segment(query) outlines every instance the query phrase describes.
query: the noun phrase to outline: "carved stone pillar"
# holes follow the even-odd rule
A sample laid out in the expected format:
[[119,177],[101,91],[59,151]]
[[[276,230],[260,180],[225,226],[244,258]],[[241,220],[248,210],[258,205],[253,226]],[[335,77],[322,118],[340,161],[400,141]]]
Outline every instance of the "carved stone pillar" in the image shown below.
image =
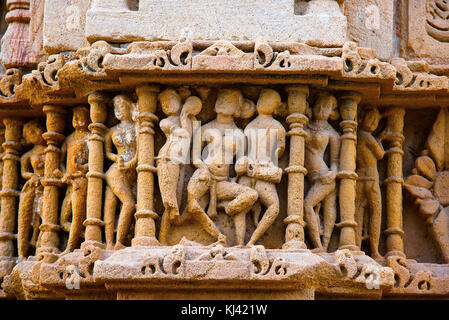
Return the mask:
[[7,8],[9,11],[6,16],[5,19],[8,24],[8,28],[2,39],[1,59],[6,69],[14,67],[32,67],[35,63],[31,56],[31,49],[29,40],[30,6],[30,0],[7,0]]
[[306,86],[293,86],[287,88],[288,94],[288,105],[289,115],[286,120],[290,127],[288,134],[290,137],[290,158],[289,167],[284,170],[288,173],[288,198],[287,217],[283,220],[287,225],[286,229],[284,249],[293,248],[298,249],[305,249],[306,247],[304,240],[304,229],[305,223],[303,219],[304,181],[304,177],[307,173],[304,163],[305,151],[305,138],[307,135],[303,127],[308,123],[308,118],[304,114],[307,108],[307,99],[310,89]]
[[58,224],[59,202],[59,189],[62,185],[60,177],[55,174],[60,165],[60,146],[66,137],[63,134],[65,123],[65,118],[66,112],[63,107],[54,105],[44,105],[43,110],[46,115],[46,120],[47,132],[42,135],[48,146],[46,150],[44,178],[42,182],[44,189],[43,203],[42,222],[40,229],[42,233],[39,246],[37,252],[38,260],[43,260],[50,263],[57,259],[59,241],[58,234],[60,228]]
[[342,120],[340,123],[343,133],[341,139],[341,143],[339,167],[340,170],[338,176],[340,178],[339,195],[339,201],[341,222],[336,225],[341,229],[339,243],[339,249],[359,250],[356,244],[355,204],[357,175],[355,171],[356,167],[356,148],[357,134],[356,136],[357,124],[356,120],[357,112],[357,106],[361,99],[361,95],[356,92],[345,92],[339,96],[340,104],[340,112]]
[[81,247],[92,245],[103,248],[101,227],[105,225],[101,219],[102,213],[103,181],[104,177],[103,167],[104,169],[104,136],[108,128],[104,124],[107,117],[107,96],[97,92],[90,95],[88,99],[90,106],[90,115],[92,123],[88,126],[91,133],[89,137],[89,171],[87,174],[88,181],[87,192],[87,206],[86,220],[84,221],[85,231],[85,241]]
[[155,221],[159,216],[153,210],[154,188],[154,178],[153,173],[157,172],[154,166],[154,122],[159,121],[155,115],[157,104],[157,95],[159,91],[159,86],[153,85],[142,85],[135,90],[138,96],[138,108],[139,114],[138,119],[139,123],[138,128],[138,148],[137,152],[138,156],[138,160],[137,173],[138,171],[137,186],[138,190],[137,195],[137,211],[135,215],[136,221],[135,232],[135,236],[132,242],[132,246],[149,246],[160,245],[155,236],[156,232]]
[[390,141],[389,148],[386,152],[388,156],[387,169],[387,178],[384,182],[386,185],[386,199],[387,223],[385,232],[386,238],[387,256],[401,256],[405,257],[403,243],[403,238],[404,234],[402,217],[403,207],[403,198],[402,194],[403,178],[403,155],[402,144],[404,141],[403,130],[404,124],[405,108],[396,107],[386,111],[387,121],[387,126],[384,140]]
[[18,118],[7,118],[3,120],[5,127],[5,141],[3,145],[5,151],[3,158],[3,166],[4,172],[2,178],[2,189],[0,193],[1,201],[0,224],[0,283],[4,276],[10,272],[14,264],[14,241],[16,237],[14,233],[17,211],[17,201],[19,194],[17,190],[19,173],[18,167],[19,157],[19,153],[21,146],[19,142],[21,137],[21,128],[23,121]]

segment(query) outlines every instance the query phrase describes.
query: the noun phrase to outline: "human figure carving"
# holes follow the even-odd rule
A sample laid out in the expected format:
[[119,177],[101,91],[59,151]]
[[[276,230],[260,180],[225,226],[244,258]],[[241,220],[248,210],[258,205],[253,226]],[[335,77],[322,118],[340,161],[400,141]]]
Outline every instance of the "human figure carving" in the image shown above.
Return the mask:
[[186,163],[193,130],[193,123],[195,116],[201,111],[202,103],[198,97],[192,96],[187,98],[181,110],[181,105],[182,101],[180,95],[173,89],[165,89],[159,96],[159,100],[163,111],[168,117],[160,121],[160,127],[166,136],[166,142],[160,150],[156,159],[157,163],[158,180],[162,199],[165,209],[162,218],[159,236],[159,241],[165,245],[167,242],[167,234],[171,223],[180,217],[179,207],[181,202],[181,193],[179,187],[183,185],[183,176],[182,172]]
[[[210,143],[207,147],[207,156],[204,160],[197,158],[193,159],[197,168],[190,180],[188,186],[188,195],[187,212],[192,218],[196,219],[209,234],[216,238],[218,243],[226,245],[226,238],[218,229],[212,220],[217,215],[216,208],[221,205],[229,216],[233,217],[238,245],[243,247],[246,228],[246,214],[252,207],[257,200],[258,196],[257,192],[249,187],[238,184],[230,178],[230,168],[231,158],[236,157],[235,170],[237,177],[241,176],[246,172],[247,164],[247,158],[243,155],[237,155],[238,143],[245,143],[245,137],[242,130],[238,128],[234,122],[234,118],[240,116],[240,109],[244,103],[243,94],[237,89],[223,89],[219,91],[215,107],[217,118],[203,126],[201,130],[202,137],[208,139]],[[210,191],[210,198],[207,215],[199,200]]]
[[[61,149],[61,164],[64,174],[62,178],[62,182],[68,185],[65,198],[63,202],[61,213],[61,224],[66,231],[69,231],[69,237],[65,253],[71,252],[79,246],[83,231],[83,223],[86,217],[87,178],[86,174],[88,170],[88,142],[90,118],[88,107],[80,106],[73,109],[73,119],[72,124],[75,130],[71,135],[67,137]],[[66,165],[65,170],[63,163],[66,158]],[[72,217],[72,223],[69,222],[70,216]]]
[[[336,207],[336,178],[338,171],[338,166],[340,146],[340,136],[333,127],[329,124],[328,120],[336,118],[337,101],[335,97],[327,93],[320,93],[313,108],[313,120],[307,125],[305,129],[308,134],[306,141],[305,166],[308,171],[307,177],[311,185],[304,202],[305,218],[310,239],[317,251],[326,251],[330,240],[335,223],[337,214]],[[319,214],[321,207],[323,212],[323,242],[320,238],[321,230]],[[325,152],[329,148],[329,167],[325,160]]]
[[257,105],[258,116],[246,126],[244,132],[248,140],[249,149],[248,154],[248,166],[247,175],[240,178],[239,183],[251,187],[258,192],[258,196],[259,202],[267,208],[260,222],[258,220],[260,212],[260,205],[255,206],[254,211],[254,222],[257,227],[253,233],[247,246],[251,246],[255,244],[273,223],[279,213],[279,199],[276,188],[276,184],[279,183],[282,177],[282,170],[277,165],[277,160],[283,153],[285,149],[286,132],[281,123],[273,118],[273,115],[281,105],[281,97],[277,92],[271,89],[263,89],[260,95]]
[[[22,177],[27,180],[21,192],[20,197],[18,216],[18,245],[19,261],[25,260],[28,254],[30,244],[35,247],[38,238],[42,207],[43,187],[40,180],[44,177],[45,155],[46,144],[41,135],[46,131],[39,120],[33,120],[26,123],[23,128],[23,134],[26,144],[33,145],[32,149],[24,154],[20,160]],[[30,240],[30,232],[32,228],[32,235]]]
[[[114,248],[116,250],[122,249],[125,245],[126,240],[130,227],[133,213],[136,205],[137,157],[136,149],[137,145],[137,129],[133,117],[135,106],[131,98],[123,94],[114,97],[113,102],[115,115],[120,123],[109,129],[105,137],[105,141],[106,157],[113,162],[106,174],[107,187],[106,188],[104,213],[106,242],[109,250],[113,249],[115,217],[118,200],[122,203],[118,222],[116,242]],[[117,154],[113,153],[113,147],[117,149]]]
[[377,109],[372,109],[366,111],[359,123],[357,146],[357,173],[358,175],[356,197],[356,214],[355,219],[357,223],[357,244],[359,248],[364,237],[362,236],[363,230],[365,208],[368,208],[369,216],[369,240],[371,251],[371,255],[375,260],[383,259],[379,253],[378,248],[380,236],[382,207],[381,200],[381,195],[379,183],[379,176],[377,168],[377,161],[383,158],[385,154],[383,146],[372,134],[377,127],[381,116]]

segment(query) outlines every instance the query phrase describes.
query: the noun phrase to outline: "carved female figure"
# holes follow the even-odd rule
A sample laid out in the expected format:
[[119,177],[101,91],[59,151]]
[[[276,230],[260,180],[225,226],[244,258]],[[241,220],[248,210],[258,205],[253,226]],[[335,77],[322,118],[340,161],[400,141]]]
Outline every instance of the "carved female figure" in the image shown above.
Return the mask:
[[[22,177],[27,180],[20,195],[19,211],[18,216],[18,246],[19,260],[22,261],[26,259],[28,252],[30,243],[35,245],[38,237],[41,216],[43,189],[41,184],[41,180],[44,176],[45,154],[46,144],[42,136],[45,130],[42,124],[37,120],[33,120],[24,124],[23,131],[23,136],[27,144],[32,144],[33,148],[22,156],[20,160]],[[33,233],[30,242],[30,233],[32,227]]]
[[248,139],[248,166],[247,175],[240,178],[238,183],[249,186],[258,192],[259,202],[267,208],[260,222],[258,220],[259,206],[257,207],[254,222],[257,226],[250,239],[248,246],[254,245],[273,223],[279,213],[279,199],[276,188],[276,184],[279,183],[282,177],[282,170],[277,165],[277,160],[283,153],[285,149],[286,132],[281,123],[273,118],[273,114],[281,104],[281,97],[277,92],[271,89],[263,89],[260,95],[257,105],[258,116],[246,126],[244,131],[245,135]]
[[[62,147],[61,162],[66,158],[66,166],[64,175],[61,180],[68,185],[61,212],[61,224],[66,230],[70,230],[67,246],[65,252],[71,252],[76,249],[79,245],[83,230],[83,224],[86,214],[87,179],[86,174],[88,170],[88,140],[89,132],[88,128],[90,121],[89,110],[85,107],[81,106],[73,109],[73,120],[72,124],[75,130],[70,136],[68,136]],[[68,223],[70,216],[72,216],[72,222]]]
[[356,195],[356,214],[355,219],[357,223],[357,246],[361,247],[365,207],[368,207],[369,217],[369,240],[372,258],[378,260],[382,258],[378,250],[381,227],[381,213],[382,209],[380,188],[379,183],[379,176],[377,168],[377,161],[383,158],[385,154],[382,144],[371,134],[377,128],[381,115],[377,109],[370,109],[365,112],[360,122],[358,131],[357,146],[357,171],[358,177]]
[[[310,238],[313,244],[318,251],[326,251],[328,246],[335,223],[337,214],[336,207],[336,178],[338,171],[338,165],[340,146],[340,137],[333,127],[329,124],[328,120],[336,115],[337,102],[336,98],[327,93],[320,93],[313,108],[313,119],[305,128],[308,135],[306,139],[305,166],[308,171],[307,176],[311,186],[304,201],[305,218]],[[323,244],[320,238],[320,225],[319,212],[322,205],[323,212]],[[325,152],[329,148],[329,167],[325,160]]]
[[200,99],[194,96],[188,97],[181,111],[181,96],[173,89],[165,89],[159,96],[159,101],[163,111],[168,116],[160,122],[160,127],[166,136],[166,142],[160,150],[157,159],[157,168],[159,185],[162,199],[165,209],[162,218],[159,236],[159,241],[165,245],[167,242],[167,234],[170,223],[180,217],[179,206],[181,199],[181,193],[178,187],[183,185],[183,180],[181,172],[186,162],[190,145],[193,127],[192,123],[195,119],[195,116],[201,111],[202,103]]
[[[119,200],[122,204],[119,217],[115,250],[123,248],[128,234],[131,223],[132,215],[135,210],[136,198],[137,160],[136,145],[137,131],[135,122],[133,120],[133,114],[135,106],[131,98],[123,94],[114,97],[113,101],[115,116],[121,122],[108,130],[105,139],[106,157],[112,161],[113,163],[106,173],[106,179],[107,185],[106,190],[104,215],[106,240],[108,249],[112,249],[112,244],[114,240],[114,229],[116,208]],[[113,153],[113,147],[117,149],[117,154]]]
[[[197,168],[190,180],[188,186],[188,195],[187,212],[202,225],[204,229],[221,243],[226,244],[226,237],[220,232],[211,219],[216,216],[217,201],[221,201],[225,211],[229,216],[233,217],[235,226],[238,245],[243,246],[246,229],[246,214],[257,200],[258,196],[256,191],[246,186],[241,185],[231,180],[230,175],[230,165],[234,156],[236,157],[235,170],[238,177],[246,173],[247,159],[243,154],[239,155],[237,151],[239,142],[245,144],[245,137],[243,133],[234,122],[234,118],[240,116],[240,109],[244,102],[242,93],[235,89],[223,89],[219,91],[215,107],[217,118],[203,126],[201,130],[202,137],[208,139],[210,143],[207,147],[207,157],[203,160],[199,158],[194,158],[194,163]],[[210,191],[210,200],[207,214],[201,206],[199,200]]]

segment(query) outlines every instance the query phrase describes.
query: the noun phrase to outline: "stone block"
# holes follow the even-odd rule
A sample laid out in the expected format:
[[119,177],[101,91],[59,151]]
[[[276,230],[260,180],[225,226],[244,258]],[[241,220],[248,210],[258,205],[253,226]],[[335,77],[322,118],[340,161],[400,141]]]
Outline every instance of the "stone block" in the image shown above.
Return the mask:
[[46,52],[50,54],[57,53],[64,51],[75,51],[81,47],[85,47],[89,45],[85,36],[85,22],[86,12],[90,6],[92,0],[47,0],[45,3],[43,37],[44,48]]
[[387,60],[391,58],[393,53],[394,15],[394,1],[388,0],[346,0],[344,6],[344,13],[348,20],[348,36],[350,40],[356,42],[361,47],[368,47],[376,50],[378,57],[382,60]]
[[295,10],[295,1],[289,0],[268,1],[252,0],[245,1],[235,0],[218,1],[202,0],[140,0],[138,10],[130,10],[126,1],[116,0],[106,5],[100,1],[94,1],[86,16],[86,36],[89,41],[104,40],[114,42],[129,42],[139,40],[176,40],[187,37],[193,40],[228,40],[232,41],[253,40],[259,37],[263,37],[269,41],[293,41],[306,42],[323,46],[341,46],[346,39],[347,22],[337,2],[332,0],[313,0],[305,3],[302,11]]

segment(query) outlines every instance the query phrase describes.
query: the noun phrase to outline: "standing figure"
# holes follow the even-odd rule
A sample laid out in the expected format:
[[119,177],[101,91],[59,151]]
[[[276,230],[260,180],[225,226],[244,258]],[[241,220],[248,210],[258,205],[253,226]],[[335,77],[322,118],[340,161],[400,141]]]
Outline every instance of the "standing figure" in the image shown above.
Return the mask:
[[[61,150],[61,166],[65,172],[62,178],[62,182],[68,185],[61,212],[61,224],[65,230],[69,231],[69,237],[65,253],[71,252],[79,246],[83,230],[83,223],[86,217],[87,185],[87,179],[86,174],[88,171],[88,140],[89,132],[88,127],[90,123],[90,117],[88,107],[80,106],[73,109],[73,119],[72,124],[75,130],[71,135],[66,138]],[[66,166],[65,171],[63,163],[66,157]],[[71,215],[72,222],[68,223]]]
[[[197,168],[190,180],[187,189],[188,193],[187,214],[200,223],[202,227],[220,243],[226,245],[226,238],[218,229],[212,220],[217,214],[217,201],[222,201],[221,205],[229,216],[233,217],[235,226],[238,245],[243,246],[246,229],[246,214],[252,207],[257,200],[258,196],[257,192],[249,187],[238,184],[230,179],[230,165],[236,156],[235,171],[238,177],[246,173],[247,159],[243,154],[238,154],[239,143],[243,145],[242,151],[244,152],[246,141],[244,134],[234,122],[234,118],[240,117],[240,109],[244,102],[242,93],[236,89],[220,89],[214,109],[217,114],[216,119],[201,127],[201,136],[210,142],[203,152],[208,156],[203,160],[195,156],[194,163]],[[200,204],[200,200],[209,191],[210,197],[207,215]]]
[[[310,239],[314,247],[319,251],[327,251],[328,246],[334,227],[337,213],[336,204],[336,178],[338,171],[338,166],[340,147],[340,136],[333,127],[329,124],[328,119],[335,119],[337,105],[337,101],[335,97],[327,93],[320,93],[313,108],[313,120],[304,128],[309,135],[306,139],[305,166],[308,172],[307,176],[311,186],[304,201],[305,218]],[[321,230],[321,226],[319,213],[322,206],[323,212],[323,243],[320,238]],[[325,154],[327,149],[329,149],[329,167],[325,161]]]
[[[42,207],[43,187],[40,180],[44,177],[45,157],[45,150],[47,146],[42,136],[45,131],[43,125],[37,120],[33,120],[24,124],[23,131],[23,136],[27,144],[32,144],[33,148],[22,156],[20,160],[22,177],[27,180],[21,192],[20,197],[18,216],[18,246],[19,260],[22,261],[27,257],[30,244],[35,246],[38,238]],[[30,234],[31,228],[33,231],[30,242]]]
[[376,109],[370,109],[364,113],[359,124],[357,143],[357,172],[358,176],[356,194],[356,215],[355,219],[357,223],[357,244],[360,249],[363,236],[362,238],[363,229],[366,224],[364,217],[366,207],[368,208],[369,216],[369,240],[371,251],[371,256],[376,260],[381,260],[382,256],[379,253],[378,248],[380,236],[381,222],[381,213],[382,209],[380,188],[379,183],[379,175],[377,167],[377,161],[383,158],[385,154],[382,144],[371,134],[377,127],[381,117],[380,112]]
[[160,121],[160,126],[166,137],[166,142],[160,150],[156,159],[157,163],[158,180],[162,199],[165,209],[162,218],[159,236],[159,241],[163,244],[167,244],[167,234],[171,223],[181,216],[179,210],[182,194],[179,190],[179,186],[183,186],[183,176],[182,172],[186,163],[189,152],[194,120],[196,115],[201,111],[202,103],[200,99],[194,96],[188,97],[181,111],[181,96],[173,89],[167,89],[159,94],[159,100],[162,110],[168,117]]
[[260,222],[258,220],[260,212],[260,205],[256,206],[254,214],[254,222],[257,227],[253,233],[247,246],[255,245],[257,241],[273,223],[279,213],[279,198],[276,188],[276,184],[280,183],[282,176],[282,170],[277,165],[277,161],[282,155],[285,149],[286,131],[280,122],[274,119],[273,115],[277,109],[281,106],[281,97],[277,92],[271,89],[265,89],[261,91],[257,106],[258,116],[246,126],[244,131],[245,135],[248,139],[248,166],[247,175],[240,178],[238,183],[252,187],[257,191],[259,202],[267,208]]
[[[123,94],[114,97],[113,102],[115,115],[120,123],[109,129],[106,135],[105,140],[106,157],[113,162],[106,174],[107,187],[106,188],[104,213],[106,241],[108,250],[112,250],[114,239],[114,230],[116,209],[118,204],[118,199],[122,204],[118,223],[116,243],[114,249],[117,250],[124,248],[126,240],[130,228],[133,212],[134,214],[136,204],[137,158],[136,147],[137,149],[137,128],[132,116],[136,107],[131,98]],[[114,145],[118,154],[113,153]]]

